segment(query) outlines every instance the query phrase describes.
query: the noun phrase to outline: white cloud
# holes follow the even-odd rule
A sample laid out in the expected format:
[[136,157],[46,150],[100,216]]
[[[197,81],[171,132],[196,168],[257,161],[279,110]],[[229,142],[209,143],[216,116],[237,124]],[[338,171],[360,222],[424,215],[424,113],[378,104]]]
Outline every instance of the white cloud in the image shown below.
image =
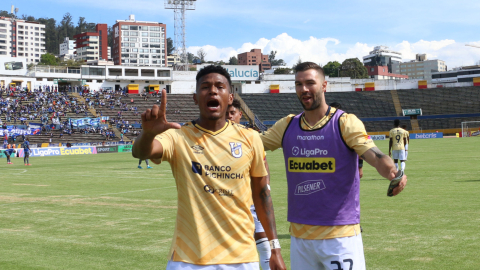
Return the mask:
[[[294,38],[286,33],[283,33],[271,39],[262,38],[254,43],[244,43],[238,48],[226,47],[228,48],[220,48],[210,45],[188,47],[188,51],[194,54],[202,47],[207,54],[206,60],[218,61],[220,60],[227,61],[232,56],[237,56],[237,54],[249,51],[254,48],[261,49],[264,54],[268,54],[272,50],[277,52],[276,58],[284,60],[290,66],[294,64],[300,59],[303,61],[312,61],[323,65],[330,61],[336,61],[341,62],[348,58],[359,58],[360,60],[372,50],[374,46],[380,44],[369,44],[358,42],[354,44],[342,44],[339,39],[331,38],[317,38],[312,36],[306,40],[301,40]],[[450,39],[435,41],[428,41],[422,40],[415,42],[404,41],[397,44],[390,45],[391,49],[402,53],[404,61],[415,59],[415,54],[420,53],[426,53],[429,59],[438,59],[446,61],[447,66],[451,68],[464,65],[472,65],[476,63],[480,60],[480,48],[466,47],[464,43],[460,43]],[[475,44],[480,46],[480,41],[476,42],[473,41],[469,44]]]

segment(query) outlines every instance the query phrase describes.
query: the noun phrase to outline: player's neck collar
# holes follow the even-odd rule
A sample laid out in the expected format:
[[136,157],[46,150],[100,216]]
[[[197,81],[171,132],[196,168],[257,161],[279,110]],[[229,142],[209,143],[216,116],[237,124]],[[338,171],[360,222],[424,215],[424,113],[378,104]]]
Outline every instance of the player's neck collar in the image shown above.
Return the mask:
[[212,131],[202,127],[194,120],[192,123],[196,128],[202,131],[215,136],[216,135],[222,132],[229,126],[229,122],[228,120],[226,121],[224,126],[220,129],[216,131]]

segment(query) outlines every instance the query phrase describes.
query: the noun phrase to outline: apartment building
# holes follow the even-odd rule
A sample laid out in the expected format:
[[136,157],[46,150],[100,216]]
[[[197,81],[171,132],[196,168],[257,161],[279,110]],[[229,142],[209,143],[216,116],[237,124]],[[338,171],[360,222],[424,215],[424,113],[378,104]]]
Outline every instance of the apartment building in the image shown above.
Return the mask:
[[271,65],[269,61],[268,55],[263,55],[261,51],[261,49],[253,49],[249,52],[245,52],[237,55],[238,61],[238,65],[258,65],[259,67],[260,72],[262,72],[271,68]]
[[427,60],[427,54],[417,54],[416,59],[408,62],[400,63],[396,63],[393,67],[395,72],[404,75],[408,75],[409,78],[414,79],[423,79],[429,82],[432,80],[432,73],[437,72],[442,72],[447,71],[447,66],[443,60]]
[[396,73],[393,69],[393,65],[397,63],[401,63],[402,59],[402,53],[391,50],[386,46],[376,46],[373,51],[369,52],[369,55],[363,57],[363,62],[364,66],[368,68],[373,67],[382,66],[380,67],[388,66],[388,73]]
[[75,51],[75,42],[74,40],[70,40],[69,37],[65,37],[64,40],[65,41],[58,45],[60,50],[59,56],[62,57],[69,59],[73,58]]
[[162,67],[167,66],[167,57],[166,48],[167,44],[166,39],[166,25],[158,22],[136,21],[134,15],[130,15],[128,20],[117,20],[115,25],[113,26],[114,34],[114,42],[112,50],[112,57],[115,65],[138,66],[155,66]]
[[38,23],[12,18],[0,17],[0,56],[21,57],[27,58],[26,59],[27,64],[34,63],[39,63],[41,55],[45,53],[45,25]]
[[108,60],[108,28],[107,24],[97,24],[94,32],[84,32],[80,34],[75,35],[74,37],[76,45],[75,48],[76,49],[75,54],[76,54],[75,59],[80,60],[88,61],[93,60]]

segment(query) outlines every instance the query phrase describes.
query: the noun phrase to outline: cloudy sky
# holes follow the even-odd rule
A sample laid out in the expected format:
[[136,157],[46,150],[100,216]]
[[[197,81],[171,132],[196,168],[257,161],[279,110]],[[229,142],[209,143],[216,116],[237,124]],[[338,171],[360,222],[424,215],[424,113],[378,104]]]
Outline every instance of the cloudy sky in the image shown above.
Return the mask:
[[[378,45],[385,45],[402,53],[405,61],[413,59],[416,53],[427,53],[429,59],[440,59],[446,61],[449,69],[458,66],[475,64],[480,61],[480,48],[468,47],[464,44],[475,44],[480,46],[480,1],[476,0],[349,0],[300,0],[294,1],[276,0],[198,0],[196,11],[187,11],[187,50],[195,54],[200,47],[207,52],[206,60],[226,60],[230,57],[253,48],[261,48],[265,54],[276,49],[278,58],[282,58],[290,65],[301,59],[325,64],[329,61],[335,60],[340,62],[347,58],[356,57],[361,58]],[[19,14],[25,14],[37,17],[52,17],[60,21],[65,12],[70,12],[76,22],[79,16],[86,17],[88,22],[114,24],[116,19],[127,19],[129,14],[135,14],[137,20],[162,22],[167,24],[167,37],[174,37],[173,10],[164,10],[164,0],[36,0],[6,0],[0,8],[9,11],[11,3],[20,9]]]

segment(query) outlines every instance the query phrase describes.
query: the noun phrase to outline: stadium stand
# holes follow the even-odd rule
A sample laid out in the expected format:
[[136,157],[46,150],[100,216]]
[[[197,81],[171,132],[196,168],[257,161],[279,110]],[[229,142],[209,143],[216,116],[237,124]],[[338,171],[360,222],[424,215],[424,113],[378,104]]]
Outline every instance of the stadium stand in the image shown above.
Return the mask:
[[[2,128],[6,126],[26,126],[32,123],[45,124],[41,129],[40,133],[28,136],[31,143],[35,144],[46,143],[52,143],[56,144],[61,143],[100,142],[106,139],[105,131],[109,129],[102,130],[98,129],[72,129],[68,123],[68,118],[74,118],[95,117],[89,109],[84,100],[82,101],[72,93],[59,93],[47,92],[47,93],[16,91],[0,91],[0,119],[2,123]],[[13,137],[9,138],[9,143],[22,143],[22,136],[17,136],[14,142]],[[109,139],[118,141],[118,138],[111,138]],[[58,123],[53,122],[58,119]]]
[[[52,118],[58,116],[64,129],[45,129],[38,135],[29,136],[32,143],[55,143],[67,143],[104,141],[106,137],[103,131],[72,130],[72,134],[64,133],[69,129],[65,126],[65,122],[68,118],[99,117],[109,117],[107,130],[115,134],[111,140],[117,141],[121,139],[123,132],[124,140],[134,139],[141,130],[141,113],[155,104],[160,104],[161,98],[159,94],[126,94],[122,91],[110,92],[80,93],[27,93],[19,91],[7,93],[4,91],[0,96],[0,119],[4,125],[23,124],[18,120],[22,117],[27,118],[26,122],[35,123],[41,123],[41,116],[47,115],[48,119],[48,125],[52,125]],[[343,110],[356,115],[363,120],[368,132],[383,132],[391,129],[393,119],[400,117],[409,130],[414,129],[409,118],[398,116],[393,96],[398,97],[397,106],[399,101],[402,109],[422,108],[423,116],[418,116],[418,125],[420,130],[431,130],[461,128],[461,122],[468,121],[480,121],[480,87],[463,87],[461,88],[452,88],[396,90],[396,95],[392,95],[391,91],[343,92],[326,92],[326,99],[328,103],[337,102],[341,104]],[[240,94],[242,99],[261,121],[268,125],[289,114],[299,114],[303,109],[295,93],[281,93],[279,94]],[[195,105],[191,94],[168,94],[167,113],[167,120],[174,122],[183,123],[196,119],[199,113],[198,107]]]
[[[431,130],[460,128],[463,121],[477,121],[480,116],[472,115],[467,116],[464,114],[480,114],[480,87],[464,87],[458,88],[415,89],[411,90],[396,90],[402,109],[422,108],[423,116],[418,117],[419,130]],[[392,128],[392,119],[402,117],[402,123],[407,125],[408,131],[413,129],[410,118],[397,115],[391,91],[368,91],[364,92],[326,92],[327,103],[336,102],[340,103],[344,111],[355,114],[361,119],[365,119],[364,123],[368,132],[387,131]],[[241,96],[250,108],[264,121],[271,125],[279,119],[289,114],[298,114],[303,110],[296,95],[292,93],[284,93],[280,94],[242,94]]]

